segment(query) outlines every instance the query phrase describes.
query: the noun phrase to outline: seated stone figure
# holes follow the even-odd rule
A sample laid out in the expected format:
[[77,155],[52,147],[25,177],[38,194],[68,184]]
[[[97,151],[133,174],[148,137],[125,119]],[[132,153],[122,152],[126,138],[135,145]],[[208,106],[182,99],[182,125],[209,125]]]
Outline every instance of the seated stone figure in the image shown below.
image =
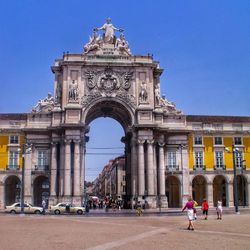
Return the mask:
[[89,41],[84,47],[84,52],[87,53],[91,51],[93,51],[99,49],[101,45],[102,40],[100,36],[99,37],[95,31],[93,31],[93,33],[91,37],[90,36]]
[[116,39],[116,43],[115,46],[121,53],[125,53],[129,55],[131,55],[131,53],[128,42],[126,41],[123,33],[121,33],[120,36],[120,38]]

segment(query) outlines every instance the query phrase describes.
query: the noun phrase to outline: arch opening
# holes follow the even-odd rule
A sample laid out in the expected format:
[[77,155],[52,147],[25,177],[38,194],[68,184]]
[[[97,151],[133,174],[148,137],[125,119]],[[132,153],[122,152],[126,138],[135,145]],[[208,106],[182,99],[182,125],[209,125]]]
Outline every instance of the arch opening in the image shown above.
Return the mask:
[[206,188],[207,184],[206,180],[204,176],[198,175],[199,176],[195,176],[192,182],[192,195],[194,200],[200,205],[202,204],[203,199],[207,197]]
[[48,201],[50,193],[50,185],[49,178],[44,176],[38,176],[34,181],[33,187],[34,189],[33,195],[34,199],[34,205],[37,206],[42,206],[42,201],[45,200],[48,205]]
[[217,201],[220,199],[222,201],[222,205],[224,206],[228,206],[227,189],[228,189],[227,182],[225,177],[221,175],[216,175],[213,181],[213,203],[216,208],[217,204]]
[[176,208],[180,207],[180,190],[181,190],[180,186],[180,182],[178,178],[174,176],[168,176],[166,179],[166,194],[168,201],[168,207],[171,208]]
[[20,179],[16,176],[9,176],[5,181],[4,188],[5,186],[5,205],[10,205],[16,202],[20,202],[21,188],[21,183]]

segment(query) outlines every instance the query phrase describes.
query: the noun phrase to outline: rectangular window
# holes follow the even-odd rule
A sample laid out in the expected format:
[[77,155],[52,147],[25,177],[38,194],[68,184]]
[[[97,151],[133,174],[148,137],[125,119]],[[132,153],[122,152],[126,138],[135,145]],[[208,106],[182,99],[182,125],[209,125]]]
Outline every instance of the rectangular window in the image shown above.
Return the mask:
[[222,137],[215,137],[214,140],[215,145],[222,145]]
[[200,136],[195,136],[194,140],[194,144],[197,145],[202,145],[202,137]]
[[17,151],[9,151],[9,168],[17,168],[18,166],[18,159],[19,155]]
[[235,162],[236,168],[242,168],[243,164],[243,152],[239,151],[237,151],[233,154],[235,154]]
[[19,140],[17,139],[19,139],[18,136],[19,135],[10,135],[9,140],[10,144],[18,144],[19,142]]
[[195,154],[195,167],[198,168],[202,168],[203,166],[203,152],[201,151],[196,151]]
[[48,165],[48,155],[47,150],[38,150],[38,166],[41,167],[39,166],[44,166]]
[[234,144],[237,145],[242,145],[242,138],[240,137],[234,137]]
[[168,154],[168,159],[167,157],[168,161],[168,165],[167,163],[168,167],[172,168],[175,167],[176,167],[176,152],[174,151],[169,151]]
[[223,156],[223,151],[217,151],[215,152],[216,164],[216,168],[223,168],[224,163]]

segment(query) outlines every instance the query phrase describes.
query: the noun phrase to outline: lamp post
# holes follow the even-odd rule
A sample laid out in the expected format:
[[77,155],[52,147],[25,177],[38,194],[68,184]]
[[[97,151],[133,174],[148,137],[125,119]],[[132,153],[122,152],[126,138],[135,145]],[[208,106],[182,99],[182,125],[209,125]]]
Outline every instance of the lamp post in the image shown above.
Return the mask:
[[24,154],[25,152],[25,146],[23,143],[21,151],[22,157],[22,168],[21,183],[21,198],[20,202],[21,210],[21,214],[25,213],[24,212],[24,176],[25,160]]
[[233,168],[234,180],[233,184],[234,186],[233,190],[234,188],[234,201],[235,211],[238,215],[239,212],[238,205],[238,186],[237,179],[236,166],[236,162],[235,153],[239,151],[235,148],[233,148]]

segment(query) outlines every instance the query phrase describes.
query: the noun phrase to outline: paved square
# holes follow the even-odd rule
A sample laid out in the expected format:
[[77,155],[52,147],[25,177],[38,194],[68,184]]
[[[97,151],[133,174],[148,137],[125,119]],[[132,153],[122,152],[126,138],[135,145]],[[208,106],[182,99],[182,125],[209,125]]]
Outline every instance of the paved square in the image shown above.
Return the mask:
[[250,249],[250,214],[234,215],[224,215],[223,220],[216,220],[215,216],[211,215],[207,221],[200,218],[195,222],[195,231],[186,231],[187,223],[185,216],[168,216],[116,217],[97,217],[75,216],[42,216],[28,215],[24,216],[16,215],[0,215],[0,221],[1,249],[22,249],[29,250],[37,249],[41,250],[46,249],[91,249],[95,250],[112,249],[203,249]]

